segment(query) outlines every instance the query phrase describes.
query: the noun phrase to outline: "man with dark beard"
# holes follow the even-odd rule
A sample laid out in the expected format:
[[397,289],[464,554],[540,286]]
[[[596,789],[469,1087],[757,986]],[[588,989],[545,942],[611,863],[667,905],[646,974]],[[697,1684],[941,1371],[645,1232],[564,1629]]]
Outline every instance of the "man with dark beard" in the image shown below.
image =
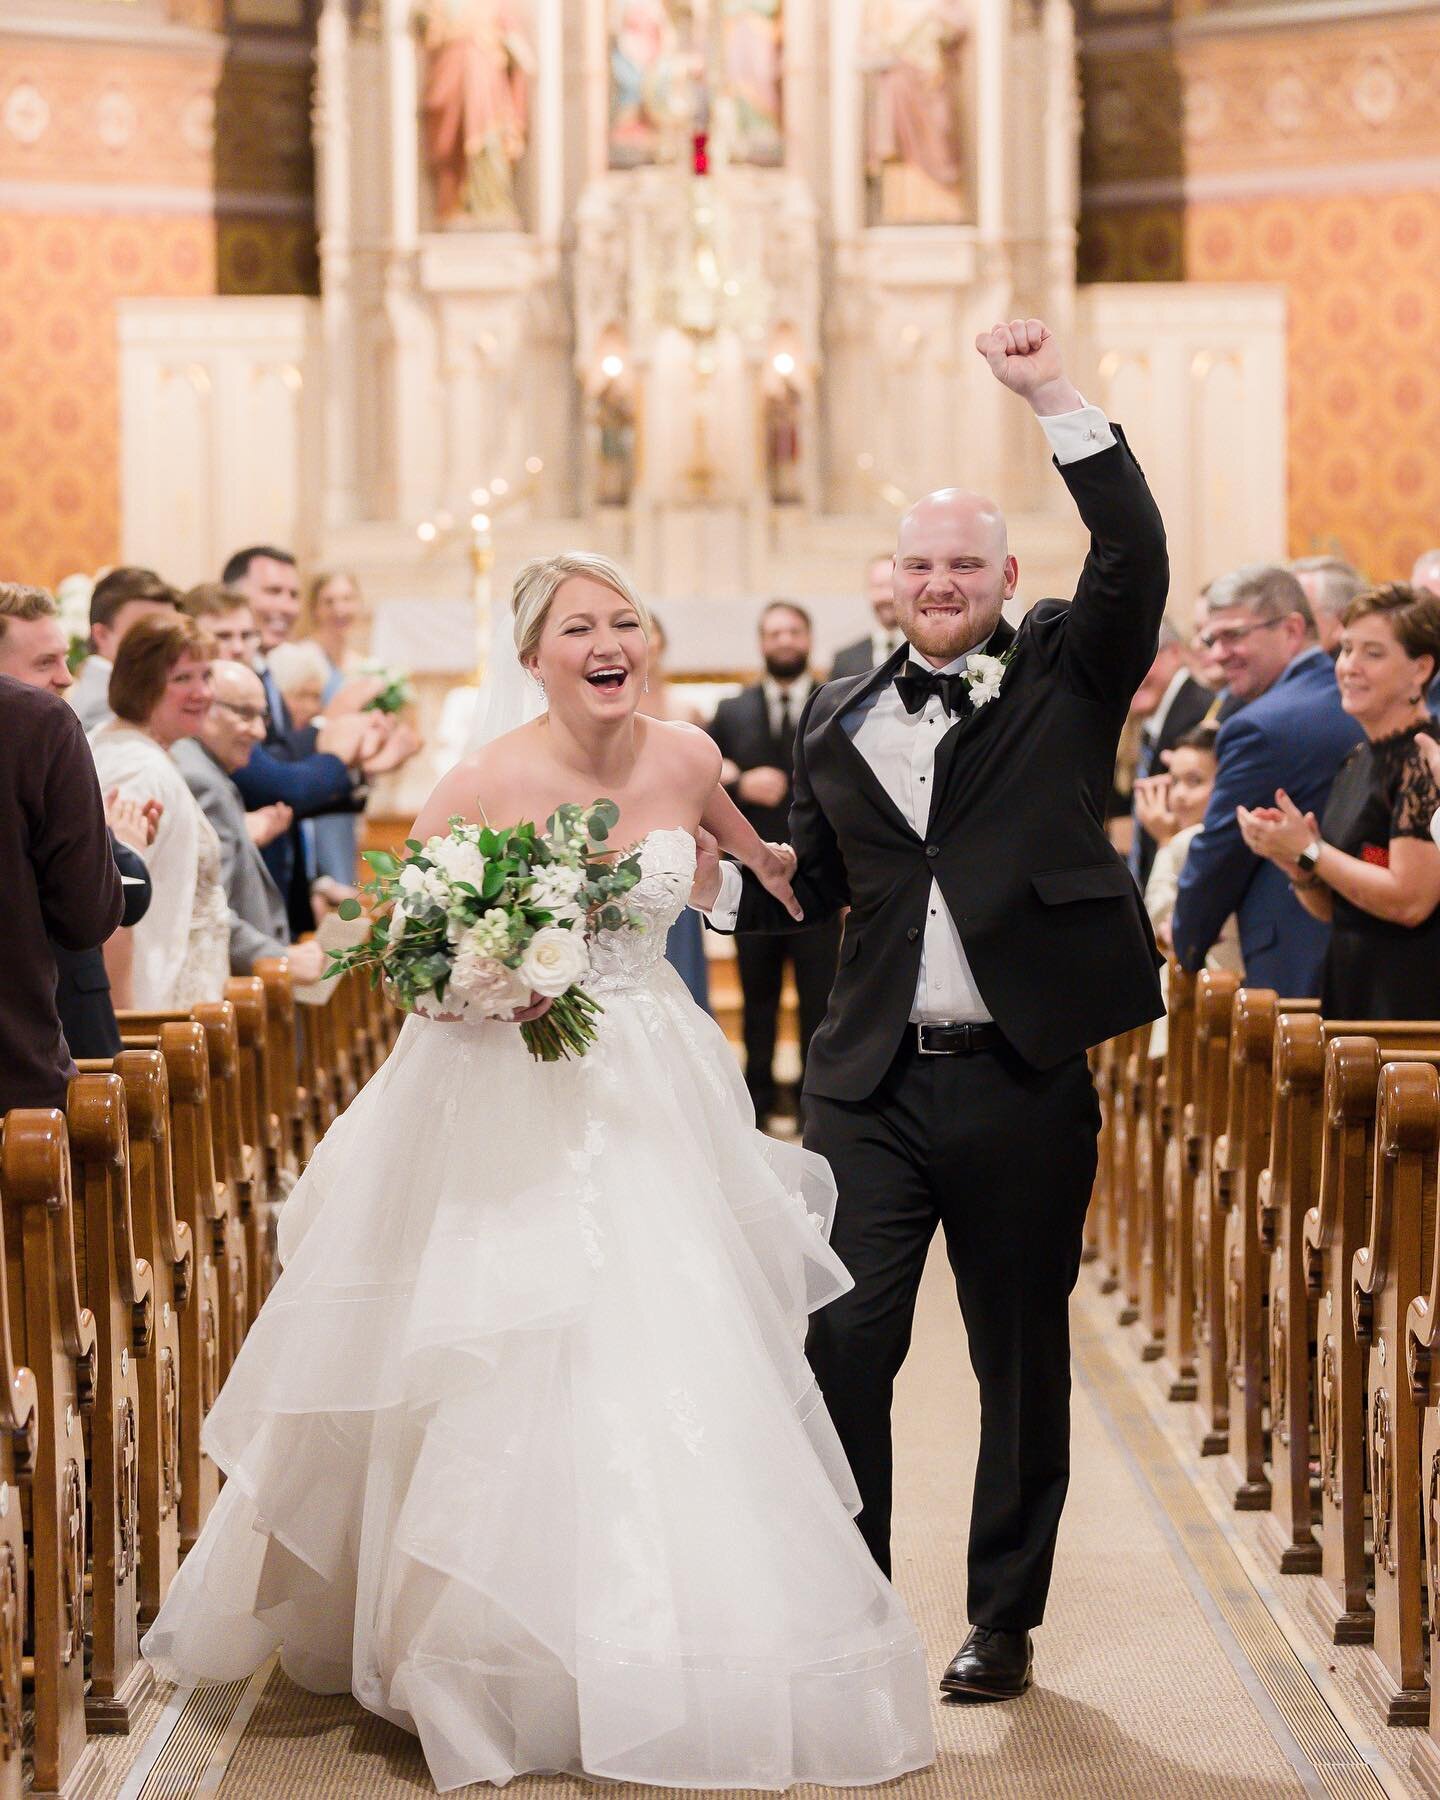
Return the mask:
[[[809,613],[792,601],[775,599],[764,610],[759,621],[759,645],[766,673],[764,679],[719,705],[709,731],[725,757],[722,780],[737,806],[766,842],[787,842],[796,726],[815,684],[809,668],[812,634]],[[745,1077],[761,1126],[776,1109],[777,1093],[773,1064],[779,1010],[785,966],[792,965],[798,997],[802,1067],[812,1035],[823,1018],[836,969],[841,923],[833,918],[812,928],[779,935],[744,934],[735,939],[743,1006]]]

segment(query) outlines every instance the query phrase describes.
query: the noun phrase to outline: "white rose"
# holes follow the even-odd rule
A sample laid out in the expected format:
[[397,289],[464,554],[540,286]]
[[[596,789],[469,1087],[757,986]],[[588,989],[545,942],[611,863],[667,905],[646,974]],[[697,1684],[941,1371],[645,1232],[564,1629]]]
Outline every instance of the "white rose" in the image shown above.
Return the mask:
[[397,905],[392,911],[387,930],[387,942],[396,943],[403,935],[408,921],[407,916],[403,909]]
[[491,1017],[504,1018],[528,1003],[531,990],[522,977],[493,957],[476,955],[463,951],[456,960],[446,994],[447,1002],[451,994],[463,1000],[470,1009]]
[[524,953],[518,973],[534,993],[547,997],[557,997],[585,977],[589,970],[588,951],[582,933],[551,925],[537,932]]
[[399,877],[399,886],[402,892],[408,895],[418,893],[425,887],[426,872],[412,862],[403,868]]
[[425,853],[430,860],[437,864],[451,883],[462,882],[469,883],[479,890],[485,873],[486,860],[473,843],[447,836],[432,838],[426,847]]

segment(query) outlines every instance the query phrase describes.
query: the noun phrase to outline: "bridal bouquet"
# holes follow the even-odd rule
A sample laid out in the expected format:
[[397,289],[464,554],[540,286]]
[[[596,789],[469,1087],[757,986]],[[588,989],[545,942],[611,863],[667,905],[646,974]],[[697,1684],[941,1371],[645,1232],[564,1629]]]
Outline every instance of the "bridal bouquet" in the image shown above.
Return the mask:
[[404,670],[389,667],[377,661],[369,661],[362,664],[359,673],[383,681],[383,689],[361,710],[374,710],[388,714],[396,714],[413,703],[415,695],[409,676]]
[[[637,928],[639,923],[622,901],[641,876],[638,857],[608,855],[605,842],[619,815],[614,802],[602,798],[589,807],[562,806],[540,830],[531,822],[499,829],[451,820],[448,832],[426,841],[406,840],[404,857],[386,851],[365,853],[374,877],[362,890],[371,900],[371,929],[360,945],[333,953],[329,974],[364,968],[376,984],[383,980],[404,1011],[419,1010],[421,1001],[482,1018],[509,1018],[536,994],[552,999],[548,1012],[519,1028],[534,1058],[548,1062],[584,1053],[595,1039],[594,1017],[601,1009],[582,987],[590,967],[590,941],[597,932]],[[351,899],[340,907],[342,917],[357,918],[363,909]]]

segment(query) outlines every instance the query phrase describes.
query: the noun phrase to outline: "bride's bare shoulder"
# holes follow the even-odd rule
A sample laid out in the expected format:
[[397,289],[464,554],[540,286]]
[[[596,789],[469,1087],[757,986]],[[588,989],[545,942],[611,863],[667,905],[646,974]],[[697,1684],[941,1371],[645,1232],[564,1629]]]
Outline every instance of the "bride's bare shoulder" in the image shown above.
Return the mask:
[[647,743],[657,757],[663,757],[669,768],[681,771],[699,781],[713,784],[719,777],[722,759],[719,747],[701,727],[685,720],[663,720],[646,717]]

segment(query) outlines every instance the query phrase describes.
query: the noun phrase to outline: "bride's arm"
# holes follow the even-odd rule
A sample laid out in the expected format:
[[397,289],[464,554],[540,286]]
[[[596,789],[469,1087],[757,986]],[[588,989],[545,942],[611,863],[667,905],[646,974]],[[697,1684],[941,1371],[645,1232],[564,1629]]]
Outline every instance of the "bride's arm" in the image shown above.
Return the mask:
[[795,852],[787,845],[772,845],[763,841],[719,783],[718,778],[701,814],[700,825],[714,837],[720,849],[751,870],[767,891],[782,903],[797,922],[803,922],[804,913],[794,896],[790,881],[796,865]]

